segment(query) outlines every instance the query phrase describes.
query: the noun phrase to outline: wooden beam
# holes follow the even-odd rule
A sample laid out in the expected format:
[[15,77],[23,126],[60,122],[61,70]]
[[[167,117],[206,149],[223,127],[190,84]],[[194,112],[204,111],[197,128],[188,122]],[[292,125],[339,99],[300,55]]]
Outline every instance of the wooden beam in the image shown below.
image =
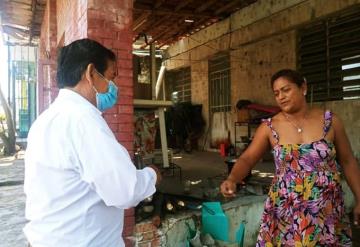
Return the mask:
[[[197,24],[202,22],[204,19],[208,20],[208,18],[203,18],[198,21],[197,21],[189,27],[189,25],[184,23],[182,20],[178,21],[171,25],[159,32],[154,34],[154,35],[152,38],[151,42],[148,43],[151,44],[155,42],[155,41],[159,41],[160,38],[168,33],[171,33],[166,36],[173,35],[171,34],[172,32],[170,31],[175,31],[179,29],[179,27],[185,27],[186,30],[187,29],[192,29],[198,26],[200,27],[203,24]],[[146,48],[148,44],[144,44],[141,48],[142,49]],[[183,28],[179,30],[181,32],[184,28]]]
[[191,32],[190,31],[190,30],[186,28],[184,28],[180,30],[175,33],[169,33],[168,35],[164,36],[162,40],[159,41],[162,41],[160,47],[166,44],[172,43],[174,41],[178,40],[181,36],[186,34]]
[[204,11],[212,5],[218,1],[219,0],[209,0],[207,1],[202,5],[195,10],[195,13],[199,13]]
[[[178,40],[178,38],[186,34],[191,32],[192,31],[197,29],[198,27],[201,31],[202,28],[200,27],[203,25],[207,26],[206,24],[208,21],[207,17],[202,19],[198,21],[199,24],[195,26],[194,27],[189,29],[188,27],[180,30],[175,34],[169,35],[166,38],[166,35],[160,44],[159,44],[158,48],[160,48],[165,45],[173,42]],[[194,32],[196,32],[195,30]]]
[[32,4],[31,8],[32,14],[32,18],[30,23],[29,38],[29,45],[32,41],[33,35],[33,27],[36,14],[37,6],[37,0],[32,0]]
[[170,14],[165,16],[164,16],[154,21],[147,23],[147,25],[143,26],[143,29],[142,27],[141,31],[146,33],[149,32],[149,29],[153,29],[154,27],[158,27],[161,23],[165,22],[165,20],[169,18],[171,16]]
[[31,10],[32,3],[31,5],[31,3],[21,2],[13,0],[8,3],[9,7],[14,4],[15,5],[19,5],[15,7],[16,6],[11,6],[12,10],[14,8],[19,8],[21,6],[23,7],[25,5],[27,10]]
[[154,9],[156,9],[160,7],[166,0],[157,0],[154,6]]
[[187,5],[193,1],[194,0],[182,0],[180,4],[178,4],[178,6],[173,10],[176,12],[183,8]]
[[29,35],[29,31],[21,29],[20,29],[13,27],[4,25],[3,27],[2,25],[2,30],[3,32],[17,37],[17,35],[15,34],[19,33],[23,36],[27,37]]
[[149,45],[153,43],[163,36],[164,35],[175,28],[177,26],[177,22],[176,24],[169,27],[163,30],[158,33],[155,34],[152,39],[148,44],[145,44],[140,47],[140,49],[144,49],[145,48]]
[[217,10],[216,10],[215,14],[218,15],[226,11],[242,1],[244,0],[234,0],[230,2]]
[[145,12],[133,22],[133,31],[135,31],[139,28],[146,22],[148,18],[151,14],[151,12],[149,11],[147,11]]
[[162,9],[154,9],[150,6],[143,4],[135,4],[133,9],[145,11],[150,11],[153,13],[151,14],[160,15],[165,15],[169,14],[175,16],[189,16],[208,17],[215,17],[213,13],[207,12],[199,13],[195,13],[191,11],[179,11],[175,12],[174,10],[170,9],[160,8]]

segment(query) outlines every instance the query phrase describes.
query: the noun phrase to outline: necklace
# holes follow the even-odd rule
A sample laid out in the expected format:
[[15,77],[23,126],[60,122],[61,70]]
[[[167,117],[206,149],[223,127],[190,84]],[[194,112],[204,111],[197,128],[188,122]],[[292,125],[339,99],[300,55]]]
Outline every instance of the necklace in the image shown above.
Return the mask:
[[302,123],[304,120],[306,116],[306,113],[304,116],[301,122],[301,125],[300,126],[291,120],[287,114],[283,113],[282,113],[285,117],[289,123],[290,123],[296,128],[298,133],[301,134],[303,131],[303,127],[301,127]]

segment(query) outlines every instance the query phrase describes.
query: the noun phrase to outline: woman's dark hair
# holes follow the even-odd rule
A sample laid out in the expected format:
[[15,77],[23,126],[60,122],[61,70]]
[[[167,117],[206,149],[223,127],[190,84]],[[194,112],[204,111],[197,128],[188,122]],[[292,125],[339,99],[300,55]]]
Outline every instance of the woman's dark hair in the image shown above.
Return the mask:
[[289,69],[282,69],[274,74],[271,78],[271,86],[273,89],[274,82],[281,77],[285,78],[286,79],[293,83],[294,83],[299,87],[301,87],[304,82],[305,84],[306,80],[299,72]]
[[99,43],[93,40],[87,39],[82,39],[73,42],[70,44],[61,48],[58,53],[57,68],[57,83],[59,88],[69,87],[73,87],[77,85],[86,69],[91,62],[99,73],[103,74],[107,68],[108,64],[107,65],[108,61],[115,61],[116,57],[114,53]]

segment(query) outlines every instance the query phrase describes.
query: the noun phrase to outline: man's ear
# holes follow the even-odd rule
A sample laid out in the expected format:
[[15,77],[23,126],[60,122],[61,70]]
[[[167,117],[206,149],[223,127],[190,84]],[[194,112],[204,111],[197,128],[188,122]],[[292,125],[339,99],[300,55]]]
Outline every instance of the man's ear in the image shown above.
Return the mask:
[[88,80],[91,85],[93,85],[93,81],[94,77],[95,69],[94,65],[91,62],[87,67],[84,74],[85,78]]

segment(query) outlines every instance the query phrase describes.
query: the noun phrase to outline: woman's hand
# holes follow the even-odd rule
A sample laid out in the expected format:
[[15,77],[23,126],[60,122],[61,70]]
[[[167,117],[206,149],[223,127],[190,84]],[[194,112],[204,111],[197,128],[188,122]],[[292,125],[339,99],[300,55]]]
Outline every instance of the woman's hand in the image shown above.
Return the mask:
[[222,193],[224,197],[235,197],[236,187],[236,183],[234,181],[227,179],[222,183],[220,187],[221,193]]
[[360,204],[359,202],[357,203],[356,204],[353,210],[354,221],[354,225],[357,227],[359,227],[360,225]]

